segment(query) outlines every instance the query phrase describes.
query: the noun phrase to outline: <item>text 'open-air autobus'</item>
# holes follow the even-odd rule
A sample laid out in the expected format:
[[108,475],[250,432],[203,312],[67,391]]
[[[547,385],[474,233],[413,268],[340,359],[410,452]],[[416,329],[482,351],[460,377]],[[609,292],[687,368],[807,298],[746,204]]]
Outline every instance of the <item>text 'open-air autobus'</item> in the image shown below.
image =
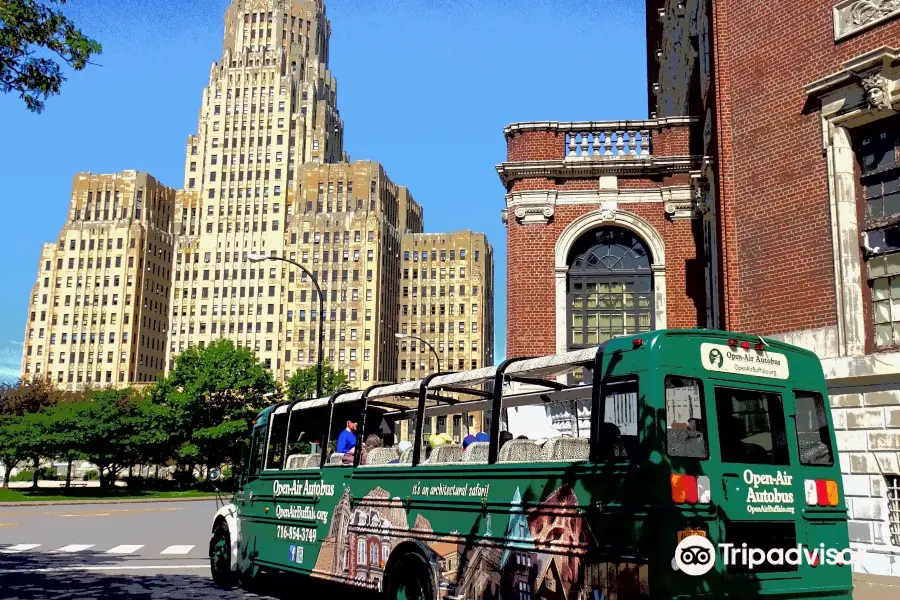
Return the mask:
[[[754,336],[704,330],[662,330],[612,339],[601,346],[547,357],[508,359],[499,365],[465,372],[430,375],[419,381],[377,385],[324,398],[275,405],[261,412],[253,430],[249,458],[232,503],[216,513],[210,547],[214,579],[225,585],[267,570],[306,575],[379,591],[388,599],[599,599],[724,597],[851,598],[851,570],[847,564],[816,559],[795,564],[728,564],[718,559],[699,575],[674,559],[681,540],[703,538],[712,544],[783,551],[802,547],[847,549],[846,512],[823,371],[816,356],[807,350]],[[492,414],[486,441],[428,447],[423,430],[424,418],[481,411]],[[556,410],[571,415],[575,426],[564,434],[519,435],[515,423],[531,423]],[[365,452],[329,453],[329,445],[350,421],[356,421],[357,447],[373,432],[381,439]],[[407,420],[415,437],[402,452],[397,443],[397,423]]]

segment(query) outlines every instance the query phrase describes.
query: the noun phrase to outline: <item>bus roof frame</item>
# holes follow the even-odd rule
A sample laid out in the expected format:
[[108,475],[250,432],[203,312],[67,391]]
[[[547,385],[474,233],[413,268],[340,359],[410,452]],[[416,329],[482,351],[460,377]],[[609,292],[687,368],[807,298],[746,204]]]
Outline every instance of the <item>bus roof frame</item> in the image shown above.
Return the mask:
[[361,452],[359,449],[364,442],[365,428],[369,402],[369,396],[371,392],[377,389],[393,385],[392,383],[377,383],[370,386],[363,391],[361,399],[363,404],[359,428],[360,432],[356,444],[357,446],[354,453],[353,466],[355,468],[359,466],[361,459]]
[[[428,375],[419,382],[418,391],[418,401],[416,409],[416,415],[423,414],[425,409],[425,403],[428,398],[428,388],[430,383],[438,377],[449,373],[436,372]],[[412,462],[413,467],[417,466],[421,457],[421,450],[423,445],[424,427],[424,419],[418,417],[415,422],[416,427],[414,440]]]
[[334,406],[338,397],[344,395],[353,393],[357,390],[343,390],[332,394],[328,399],[329,415],[326,426],[326,429],[321,450],[320,462],[319,469],[323,469],[327,463],[328,457],[328,444],[330,441],[330,432],[334,414]]

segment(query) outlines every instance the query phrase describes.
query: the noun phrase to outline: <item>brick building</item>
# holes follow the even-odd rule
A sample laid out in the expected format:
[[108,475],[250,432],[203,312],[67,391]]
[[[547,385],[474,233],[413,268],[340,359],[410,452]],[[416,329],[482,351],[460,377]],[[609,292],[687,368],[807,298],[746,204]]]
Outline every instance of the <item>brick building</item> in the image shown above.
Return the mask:
[[716,232],[722,252],[719,266],[721,311],[718,327],[773,337],[808,348],[820,356],[828,382],[849,511],[851,542],[867,551],[860,572],[900,578],[900,235],[900,119],[894,111],[900,107],[900,3],[814,0],[761,8],[757,3],[732,1],[648,2],[648,32],[660,51],[650,54],[649,73],[658,75],[649,108],[662,116],[680,105],[701,119],[702,153],[712,158],[701,189],[719,211]]
[[[647,0],[649,121],[637,122],[563,123],[517,123],[506,128],[507,161],[497,168],[507,191],[505,217],[508,235],[508,355],[537,355],[599,343],[613,334],[665,327],[708,326],[768,336],[809,348],[820,356],[829,386],[854,546],[868,550],[859,572],[900,577],[900,223],[900,67],[900,5],[895,1],[823,0],[766,4],[734,0]],[[557,429],[574,415],[550,414]]]

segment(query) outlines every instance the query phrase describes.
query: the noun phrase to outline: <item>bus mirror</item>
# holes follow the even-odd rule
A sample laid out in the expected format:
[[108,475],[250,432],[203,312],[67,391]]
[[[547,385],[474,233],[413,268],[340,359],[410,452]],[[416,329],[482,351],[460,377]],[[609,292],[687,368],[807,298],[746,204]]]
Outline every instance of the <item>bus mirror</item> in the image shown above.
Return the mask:
[[207,476],[208,480],[214,482],[219,480],[221,475],[219,469],[215,468],[210,468]]

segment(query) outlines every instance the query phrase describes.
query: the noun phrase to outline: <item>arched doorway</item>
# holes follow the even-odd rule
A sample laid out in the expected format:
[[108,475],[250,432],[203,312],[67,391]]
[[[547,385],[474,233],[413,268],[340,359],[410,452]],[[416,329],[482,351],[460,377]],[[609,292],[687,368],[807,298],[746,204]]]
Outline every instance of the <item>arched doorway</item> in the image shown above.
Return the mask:
[[567,280],[567,346],[570,350],[598,345],[617,335],[638,333],[654,329],[654,317],[652,258],[645,242],[627,228],[603,227],[591,231],[580,237],[569,252]]

